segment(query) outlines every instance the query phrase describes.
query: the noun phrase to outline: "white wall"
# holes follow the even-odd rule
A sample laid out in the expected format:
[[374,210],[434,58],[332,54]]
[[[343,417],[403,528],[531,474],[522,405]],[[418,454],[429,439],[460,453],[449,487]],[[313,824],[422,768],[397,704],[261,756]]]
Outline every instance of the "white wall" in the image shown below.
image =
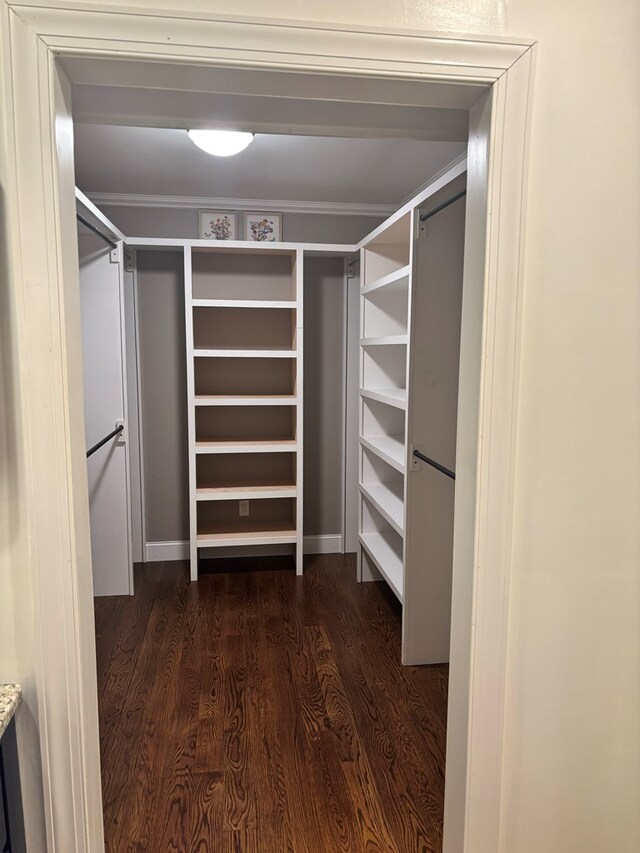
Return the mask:
[[[23,702],[16,720],[16,735],[20,763],[19,772],[25,816],[26,841],[29,850],[44,850],[45,835],[36,680],[37,666],[33,601],[34,593],[29,572],[24,570],[28,563],[29,555],[27,505],[27,485],[23,458],[26,425],[19,418],[17,400],[20,391],[16,349],[15,316],[5,253],[0,249],[0,683],[19,682],[23,691]],[[13,765],[5,767],[7,785],[14,785],[18,768]],[[4,231],[5,217],[0,195],[0,226]]]
[[538,37],[525,262],[526,285],[522,347],[522,388],[519,421],[506,725],[503,819],[505,851],[636,851],[640,849],[640,457],[640,181],[638,152],[640,140],[640,5],[637,0],[540,2],[517,1],[508,5],[508,30]]

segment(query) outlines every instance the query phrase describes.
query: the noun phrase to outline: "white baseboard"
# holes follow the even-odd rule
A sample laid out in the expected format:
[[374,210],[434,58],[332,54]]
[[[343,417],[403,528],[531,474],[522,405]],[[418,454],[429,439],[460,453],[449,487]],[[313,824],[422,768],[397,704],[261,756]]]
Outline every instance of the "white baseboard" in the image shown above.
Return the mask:
[[189,541],[172,541],[147,542],[145,546],[145,562],[166,561],[185,560],[189,559]]
[[316,554],[343,553],[342,534],[324,534],[326,535],[309,536],[305,536],[303,545],[305,554]]
[[[185,540],[171,541],[149,542],[145,545],[145,562],[164,561],[177,561],[189,559],[189,543]],[[342,553],[342,534],[326,534],[325,535],[309,536],[304,536],[304,554],[313,554]],[[266,550],[261,550],[259,554],[265,554]],[[211,549],[211,555],[215,553],[215,549]],[[225,549],[225,553],[230,554],[229,549]],[[247,555],[244,548],[242,554]]]

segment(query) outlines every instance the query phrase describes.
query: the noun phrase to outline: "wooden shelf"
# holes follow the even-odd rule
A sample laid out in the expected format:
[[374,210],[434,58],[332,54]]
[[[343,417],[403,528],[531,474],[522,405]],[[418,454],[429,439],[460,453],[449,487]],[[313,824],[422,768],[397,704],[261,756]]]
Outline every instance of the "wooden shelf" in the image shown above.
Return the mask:
[[213,487],[197,487],[196,492],[196,501],[241,500],[247,500],[281,498],[297,498],[297,486],[289,484],[290,485],[256,485]]
[[373,532],[369,533],[364,532],[359,535],[359,541],[373,562],[387,582],[401,603],[403,602],[403,567],[402,560],[391,546],[383,534]]
[[279,358],[296,359],[298,350],[266,349],[254,350],[248,349],[221,348],[219,349],[193,349],[194,358]]
[[249,396],[237,395],[195,395],[194,400],[195,406],[297,406],[298,398],[294,395],[253,395]]
[[396,470],[404,474],[405,470],[405,460],[406,454],[403,436],[360,436],[360,444],[392,467]]
[[225,454],[248,453],[274,453],[287,452],[292,453],[297,451],[297,442],[293,439],[286,440],[260,440],[238,441],[196,441],[195,446],[196,454]]
[[388,335],[364,338],[359,341],[362,347],[393,345],[408,345],[408,335],[403,334],[401,335]]
[[404,503],[403,499],[398,497],[392,490],[383,483],[376,483],[374,484],[360,484],[359,488],[364,497],[371,502],[371,503],[380,514],[393,528],[400,536],[404,536]]
[[406,265],[395,271],[386,275],[367,285],[361,289],[361,295],[365,296],[377,292],[390,292],[409,288],[408,287],[411,269],[410,265]]
[[192,306],[195,308],[256,308],[297,309],[297,301],[260,300],[238,299],[192,299]]
[[406,410],[407,404],[407,393],[405,389],[389,388],[391,389],[368,389],[360,388],[360,394],[362,397],[386,404],[402,410]]
[[198,547],[216,546],[214,547],[253,545],[284,544],[295,544],[297,540],[297,533],[293,521],[287,523],[265,526],[257,525],[252,529],[247,525],[239,525],[235,527],[228,526],[224,528],[215,529],[198,533],[196,539]]

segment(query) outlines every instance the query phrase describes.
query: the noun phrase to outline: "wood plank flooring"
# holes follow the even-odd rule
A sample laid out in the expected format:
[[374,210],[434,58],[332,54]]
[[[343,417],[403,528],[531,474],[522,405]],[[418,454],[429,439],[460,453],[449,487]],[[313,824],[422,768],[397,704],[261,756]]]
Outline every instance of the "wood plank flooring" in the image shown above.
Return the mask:
[[135,597],[100,598],[95,601],[103,790],[106,843],[109,853],[132,851],[196,853],[409,853],[442,850],[447,667],[402,667],[399,662],[400,608],[385,584],[355,582],[355,557],[328,555],[310,558],[302,579],[287,571],[258,571],[211,574],[190,585],[185,563],[155,563],[139,567]]

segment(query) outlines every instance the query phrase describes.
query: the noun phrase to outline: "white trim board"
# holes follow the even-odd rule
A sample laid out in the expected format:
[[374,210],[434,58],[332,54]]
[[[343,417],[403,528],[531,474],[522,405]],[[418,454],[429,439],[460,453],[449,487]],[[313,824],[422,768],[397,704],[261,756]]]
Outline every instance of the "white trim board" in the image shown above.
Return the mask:
[[215,198],[209,197],[180,196],[141,194],[91,192],[82,195],[91,199],[95,205],[146,208],[191,209],[226,209],[240,211],[275,211],[286,213],[343,216],[365,216],[386,218],[395,212],[398,205],[272,199]]
[[125,236],[91,200],[75,186],[75,195],[77,207],[83,207],[85,212],[90,214],[96,221],[104,226],[116,240],[125,241]]
[[264,254],[275,252],[303,250],[309,253],[320,255],[324,254],[347,255],[353,254],[356,249],[355,244],[343,244],[288,242],[257,242],[236,240],[222,241],[186,238],[125,237],[127,247],[153,249],[194,248],[198,249],[207,248],[214,248],[218,250],[233,250],[252,251]]
[[[189,559],[189,540],[177,540],[175,541],[167,541],[147,542],[145,546],[145,562],[168,561],[184,561]],[[304,536],[304,554],[312,554],[343,553],[343,539],[342,534],[328,534],[308,536]],[[290,549],[274,547],[273,554],[289,553]],[[256,553],[267,555],[267,551],[263,549]],[[212,549],[211,557],[220,556]]]

